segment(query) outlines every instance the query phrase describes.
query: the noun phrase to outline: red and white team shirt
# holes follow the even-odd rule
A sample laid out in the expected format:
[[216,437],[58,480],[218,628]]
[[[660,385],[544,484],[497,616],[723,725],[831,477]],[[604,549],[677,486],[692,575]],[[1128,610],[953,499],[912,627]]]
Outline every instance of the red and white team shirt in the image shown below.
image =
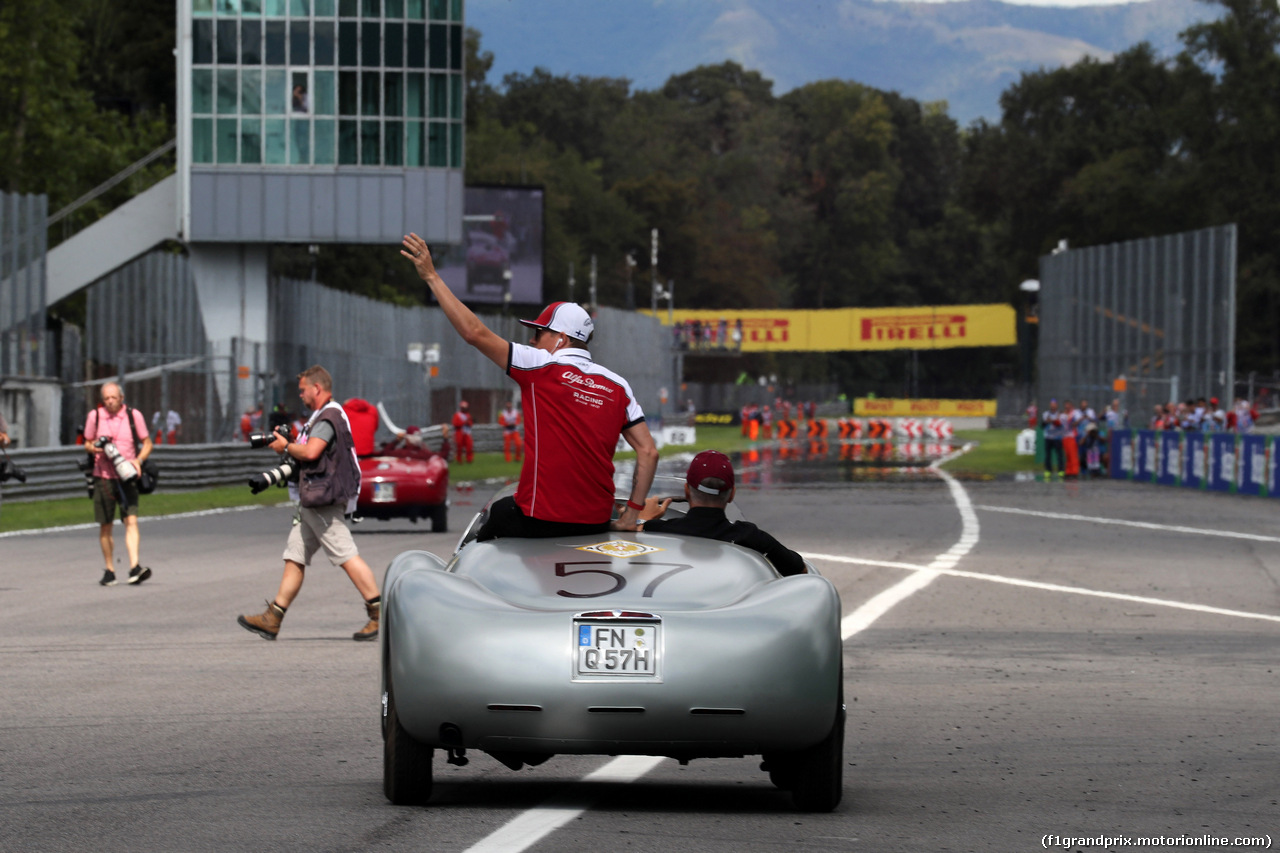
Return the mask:
[[524,515],[546,521],[598,524],[610,521],[615,497],[613,455],[621,432],[645,418],[626,379],[593,362],[587,350],[572,348],[552,354],[530,346],[511,343],[507,372],[522,388],[526,454],[514,499]]

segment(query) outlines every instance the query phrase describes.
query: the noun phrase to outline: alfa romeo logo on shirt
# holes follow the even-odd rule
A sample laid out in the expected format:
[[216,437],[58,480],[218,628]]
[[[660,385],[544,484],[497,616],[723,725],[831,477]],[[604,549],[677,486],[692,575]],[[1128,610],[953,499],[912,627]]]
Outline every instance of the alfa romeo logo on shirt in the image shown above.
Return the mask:
[[666,549],[650,546],[627,540],[610,540],[604,542],[578,547],[579,550],[620,558],[627,558],[661,551]]

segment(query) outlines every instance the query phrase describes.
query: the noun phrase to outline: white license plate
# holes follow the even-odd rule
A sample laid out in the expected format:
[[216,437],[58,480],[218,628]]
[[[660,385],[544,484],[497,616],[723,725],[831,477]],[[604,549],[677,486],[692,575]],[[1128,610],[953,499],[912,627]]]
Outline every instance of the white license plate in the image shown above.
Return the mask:
[[372,501],[375,503],[381,503],[394,502],[396,498],[396,484],[391,482],[375,482],[373,485],[373,494]]
[[575,678],[656,677],[658,673],[659,643],[659,623],[576,622],[576,649]]

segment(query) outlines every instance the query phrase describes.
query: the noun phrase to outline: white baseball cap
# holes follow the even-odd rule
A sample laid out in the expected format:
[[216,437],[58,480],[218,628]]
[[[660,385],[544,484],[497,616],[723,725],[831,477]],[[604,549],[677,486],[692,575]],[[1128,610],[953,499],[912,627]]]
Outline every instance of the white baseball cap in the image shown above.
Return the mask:
[[579,341],[587,342],[594,331],[594,322],[586,310],[576,303],[564,302],[556,302],[547,306],[535,320],[519,320],[523,325],[537,329],[542,329],[563,333]]

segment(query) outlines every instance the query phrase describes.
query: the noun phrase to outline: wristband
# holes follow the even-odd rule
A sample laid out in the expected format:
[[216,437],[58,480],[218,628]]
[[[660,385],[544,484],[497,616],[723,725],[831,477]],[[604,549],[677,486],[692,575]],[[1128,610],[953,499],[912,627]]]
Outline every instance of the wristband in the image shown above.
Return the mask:
[[638,513],[644,509],[644,504],[638,504],[628,499],[626,502],[626,506],[631,509],[636,510]]

